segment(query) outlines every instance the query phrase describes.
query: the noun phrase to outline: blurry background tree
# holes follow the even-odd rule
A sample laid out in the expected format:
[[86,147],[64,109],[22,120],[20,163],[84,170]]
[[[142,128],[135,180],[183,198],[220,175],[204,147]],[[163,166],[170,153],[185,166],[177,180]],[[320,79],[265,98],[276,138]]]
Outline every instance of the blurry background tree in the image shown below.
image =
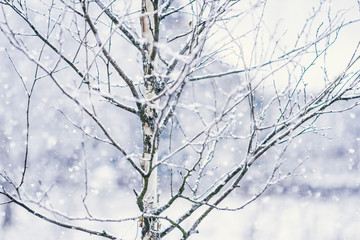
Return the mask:
[[[332,5],[332,0],[310,1],[313,6],[307,5],[306,1],[297,1],[300,9],[306,9],[307,15],[299,14],[295,3],[267,0],[258,1],[152,0],[123,1],[109,0],[82,0],[16,1],[0,0],[2,13],[0,25],[2,49],[1,92],[1,132],[2,146],[0,150],[1,204],[5,205],[4,230],[14,222],[9,206],[22,208],[34,217],[58,226],[60,232],[73,230],[109,239],[198,239],[198,227],[212,211],[238,211],[256,200],[271,186],[281,182],[290,175],[304,173],[303,163],[308,158],[306,136],[320,140],[327,132],[322,126],[341,127],[338,121],[327,124],[321,123],[321,116],[351,110],[359,104],[360,68],[359,35],[355,30],[351,35],[347,31],[360,28],[356,1],[343,1],[340,7]],[[241,194],[235,203],[226,200]],[[352,161],[352,167],[358,169],[358,159]]]

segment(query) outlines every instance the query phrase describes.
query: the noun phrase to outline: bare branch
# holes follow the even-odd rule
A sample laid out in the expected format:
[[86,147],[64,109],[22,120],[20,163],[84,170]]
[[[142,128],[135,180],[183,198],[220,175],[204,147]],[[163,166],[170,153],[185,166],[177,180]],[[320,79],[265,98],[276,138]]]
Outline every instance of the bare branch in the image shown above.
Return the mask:
[[28,206],[21,202],[17,200],[3,189],[0,192],[0,194],[5,196],[13,203],[21,207],[27,211],[35,216],[53,224],[57,225],[64,228],[70,229],[87,233],[101,237],[105,237],[104,238],[116,240],[117,238],[109,234],[104,231],[101,232],[95,231],[81,227],[64,223],[61,222],[47,217],[35,211]]

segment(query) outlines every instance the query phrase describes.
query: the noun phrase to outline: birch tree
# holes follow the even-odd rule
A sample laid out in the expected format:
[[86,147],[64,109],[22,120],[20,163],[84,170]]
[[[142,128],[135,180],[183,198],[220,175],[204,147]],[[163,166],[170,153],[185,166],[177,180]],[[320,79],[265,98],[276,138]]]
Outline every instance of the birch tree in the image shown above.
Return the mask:
[[[338,61],[336,69],[332,68],[336,54],[331,49],[344,48],[340,39],[344,30],[359,28],[359,18],[353,15],[354,8],[339,11],[333,8],[330,0],[315,2],[308,15],[300,17],[301,24],[284,29],[282,23],[273,18],[276,1],[237,1],[229,0],[207,1],[139,0],[135,1],[81,0],[21,1],[0,0],[2,15],[0,25],[5,59],[14,76],[11,81],[12,89],[22,89],[21,132],[13,131],[10,135],[26,143],[16,147],[16,154],[2,155],[3,163],[0,170],[2,203],[21,208],[38,218],[65,229],[79,231],[107,239],[122,239],[119,226],[125,222],[135,223],[140,230],[133,230],[137,239],[187,239],[198,233],[198,227],[212,211],[239,211],[257,199],[271,186],[291,176],[303,162],[286,160],[286,151],[294,140],[306,134],[320,134],[316,124],[321,115],[350,111],[359,104],[360,64],[359,43],[356,34]],[[65,182],[72,183],[73,169],[77,171],[77,185],[72,187],[84,212],[75,216],[71,210],[63,212],[53,207],[55,192],[66,197]],[[116,209],[116,217],[94,214],[96,206],[90,202],[99,201],[105,206],[107,201],[121,202],[130,197],[138,209],[129,217],[123,216],[121,203]],[[35,148],[42,143],[36,140],[43,127],[54,128],[55,136],[64,125],[77,132],[77,136],[65,138],[62,143],[42,132],[49,148]],[[94,178],[97,169],[108,165],[108,154],[113,156],[115,176],[108,184],[95,187]],[[252,186],[257,192],[235,206],[227,205],[225,200]],[[91,193],[111,187],[113,193],[121,188],[128,188],[133,193],[123,198],[105,197]],[[69,172],[59,172],[62,166],[68,165],[66,152],[77,153],[73,161],[79,163]],[[267,167],[259,177],[251,171],[259,163]],[[45,100],[46,111],[36,108],[47,91],[51,94]],[[134,186],[117,186],[116,182],[134,178]],[[245,179],[249,176],[257,177],[262,184],[254,186]],[[42,156],[53,163],[43,166]],[[36,122],[44,122],[43,126],[37,126]],[[105,148],[109,153],[100,154]],[[93,152],[89,146],[96,148]]]

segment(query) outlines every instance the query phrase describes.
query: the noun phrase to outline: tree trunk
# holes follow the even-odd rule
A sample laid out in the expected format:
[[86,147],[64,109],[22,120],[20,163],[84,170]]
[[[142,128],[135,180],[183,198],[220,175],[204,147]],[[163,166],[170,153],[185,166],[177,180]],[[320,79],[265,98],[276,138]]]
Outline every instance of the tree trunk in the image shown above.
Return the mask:
[[[141,17],[142,37],[144,42],[142,52],[145,93],[145,97],[148,102],[144,106],[141,113],[143,137],[143,158],[141,164],[146,175],[143,179],[143,187],[141,199],[141,207],[144,214],[150,214],[156,210],[158,206],[158,198],[157,183],[158,181],[157,168],[154,168],[158,160],[158,141],[155,132],[156,120],[158,116],[158,112],[159,100],[149,102],[157,95],[157,80],[155,75],[157,66],[157,51],[154,43],[158,40],[158,32],[159,20],[157,11],[158,5],[158,0],[142,0],[142,13]],[[142,239],[150,240],[160,239],[159,231],[160,225],[158,219],[150,217],[144,217],[142,225]]]

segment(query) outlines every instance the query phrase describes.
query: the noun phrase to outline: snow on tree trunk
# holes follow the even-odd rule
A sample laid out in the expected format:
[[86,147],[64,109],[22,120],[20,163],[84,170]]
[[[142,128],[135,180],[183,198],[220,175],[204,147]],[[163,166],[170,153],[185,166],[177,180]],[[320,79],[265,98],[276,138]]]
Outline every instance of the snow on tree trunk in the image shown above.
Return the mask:
[[[140,21],[141,22],[143,43],[142,55],[143,59],[143,68],[145,91],[145,97],[148,102],[144,106],[141,113],[143,137],[143,157],[141,165],[146,174],[146,175],[143,179],[143,187],[141,199],[142,211],[146,214],[150,214],[156,210],[158,206],[158,198],[157,183],[158,181],[157,168],[154,168],[158,160],[158,148],[157,137],[155,131],[156,121],[158,113],[159,100],[152,101],[150,100],[157,96],[158,88],[156,76],[157,58],[157,52],[154,44],[158,39],[158,28],[159,22],[157,10],[158,0],[142,0],[142,13]],[[143,220],[142,229],[142,239],[160,239],[159,231],[160,225],[158,219],[145,217]]]

